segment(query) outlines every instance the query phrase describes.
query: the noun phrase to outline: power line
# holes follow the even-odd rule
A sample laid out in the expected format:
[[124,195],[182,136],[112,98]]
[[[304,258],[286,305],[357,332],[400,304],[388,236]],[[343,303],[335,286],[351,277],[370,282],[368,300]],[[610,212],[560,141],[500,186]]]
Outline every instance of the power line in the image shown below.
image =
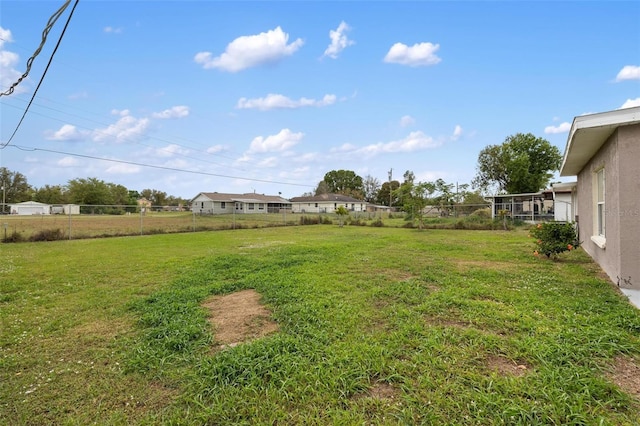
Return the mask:
[[79,154],[41,148],[19,146],[17,145],[12,145],[11,147],[30,152],[39,151],[76,157],[99,160],[104,161],[125,164],[170,171],[200,175],[234,179],[257,182],[304,187],[315,187],[312,185],[308,185],[304,184],[251,178],[204,172],[177,168],[157,165],[148,164],[122,160]]
[[[167,150],[167,148],[158,147],[140,142],[132,138],[128,138],[128,142],[132,143],[156,150],[165,151],[185,158],[225,167],[229,167],[227,165],[213,161],[208,161],[200,157],[194,157],[180,153]],[[223,158],[223,159],[236,160],[232,157],[216,153],[212,153],[186,145],[180,144],[171,140],[151,135],[145,135],[146,138],[153,139],[161,142],[170,144],[205,154]],[[56,109],[51,107],[39,104],[37,102],[32,105],[42,108],[64,114],[107,127],[111,125],[110,124]],[[93,127],[83,126],[84,125],[73,124],[74,127],[109,136],[109,133],[104,130]],[[69,125],[69,122],[61,119],[50,116],[37,111],[31,111],[32,116],[34,114]],[[6,103],[6,106],[17,109],[23,109],[20,107]],[[16,96],[13,100],[26,101]],[[58,102],[47,100],[56,103],[67,106]]]
[[[71,0],[66,0],[64,4],[51,16],[44,30],[43,30],[41,43],[32,55],[26,62],[26,70],[22,75],[16,82],[12,84],[10,88],[3,92],[0,92],[0,96],[11,95],[14,91],[16,86],[20,84],[29,74],[34,60],[39,54],[44,46],[46,42],[47,36],[57,20],[68,6]],[[7,41],[6,39],[0,38],[0,40]]]
[[[25,110],[14,131],[6,143],[0,145],[0,150],[6,148],[11,142],[21,125],[44,79],[65,33],[79,0],[76,0],[68,17],[67,20],[49,60],[36,88]],[[59,17],[64,11],[70,2],[70,0],[67,0],[65,4],[51,17],[47,26],[43,32],[43,36],[41,44],[33,55],[28,61],[27,70],[20,79],[5,92],[1,94],[5,95],[13,93],[15,87],[28,75],[33,61],[40,52],[46,40],[47,35]]]

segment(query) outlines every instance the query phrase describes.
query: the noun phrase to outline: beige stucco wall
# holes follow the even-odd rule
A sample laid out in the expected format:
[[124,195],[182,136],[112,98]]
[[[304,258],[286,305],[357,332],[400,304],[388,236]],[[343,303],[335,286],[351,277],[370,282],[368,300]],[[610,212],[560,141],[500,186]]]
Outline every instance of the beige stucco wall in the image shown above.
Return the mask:
[[[640,289],[640,168],[640,125],[619,127],[578,175],[577,191],[580,239],[584,250],[601,266],[613,282],[620,283],[620,287]],[[595,210],[594,193],[594,173],[603,167],[605,168],[605,202],[606,248],[601,248],[590,239],[595,234],[594,225]]]
[[618,132],[619,168],[619,182],[620,194],[618,211],[610,213],[618,216],[620,224],[620,287],[640,289],[640,123],[633,126],[627,126],[620,128]]

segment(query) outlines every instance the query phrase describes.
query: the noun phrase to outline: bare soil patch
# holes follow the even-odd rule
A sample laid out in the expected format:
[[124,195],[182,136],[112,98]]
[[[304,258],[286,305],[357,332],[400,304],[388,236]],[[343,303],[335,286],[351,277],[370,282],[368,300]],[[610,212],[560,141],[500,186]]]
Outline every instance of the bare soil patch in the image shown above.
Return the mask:
[[355,395],[352,398],[356,400],[364,398],[371,398],[391,402],[397,398],[399,391],[397,388],[388,383],[378,381],[373,384],[373,386],[366,391]]
[[640,360],[625,356],[619,356],[614,359],[612,368],[607,377],[614,382],[618,387],[636,399],[640,401]]
[[487,358],[486,362],[490,370],[494,371],[503,376],[511,376],[520,377],[525,375],[529,371],[531,367],[525,363],[518,363],[501,356],[496,356],[492,355]]
[[278,324],[271,319],[271,312],[260,303],[260,294],[253,289],[249,289],[222,296],[216,296],[207,300],[203,305],[209,312],[209,321],[214,329],[216,349],[222,349],[235,346],[241,343],[268,335],[278,330]]

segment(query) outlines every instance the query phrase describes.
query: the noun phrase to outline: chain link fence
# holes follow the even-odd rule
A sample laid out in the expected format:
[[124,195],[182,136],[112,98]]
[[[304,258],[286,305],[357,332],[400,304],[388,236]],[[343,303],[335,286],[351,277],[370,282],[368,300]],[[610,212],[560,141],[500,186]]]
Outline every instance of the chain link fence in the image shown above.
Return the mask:
[[[281,209],[276,213],[260,213],[200,214],[176,207],[156,206],[141,207],[116,205],[72,205],[46,206],[34,204],[33,209],[24,211],[0,215],[3,242],[36,241],[93,238],[207,231],[319,224],[338,224],[344,222],[348,225],[395,226],[396,227],[407,226],[404,213],[399,211],[392,212],[384,211],[350,212],[348,217],[341,218],[334,213],[293,213],[287,209]],[[425,219],[440,223],[473,215],[491,218],[489,204],[470,205],[428,206],[424,211]]]

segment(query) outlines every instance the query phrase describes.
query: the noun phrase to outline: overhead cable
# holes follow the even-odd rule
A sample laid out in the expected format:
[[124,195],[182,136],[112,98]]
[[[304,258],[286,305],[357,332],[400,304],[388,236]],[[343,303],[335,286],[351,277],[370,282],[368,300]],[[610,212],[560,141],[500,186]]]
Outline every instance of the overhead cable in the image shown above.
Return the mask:
[[[66,22],[54,49],[50,57],[46,67],[32,96],[21,118],[12,134],[5,144],[0,144],[0,150],[6,148],[11,142],[21,125],[41,85],[52,62],[54,56],[61,42],[79,0],[76,0]],[[47,27],[43,33],[43,40],[36,52],[39,53],[46,39],[46,35],[60,15],[57,11],[51,18]],[[28,72],[27,72],[8,90],[9,94],[13,92],[14,87],[25,77]],[[59,10],[60,14],[64,11],[70,2],[70,0],[67,0],[65,4]],[[32,62],[36,55],[29,59]],[[31,65],[30,63],[27,68],[30,69]]]
[[4,96],[11,95],[14,91],[16,86],[17,86],[27,77],[30,72],[33,62],[40,53],[46,42],[49,33],[57,20],[66,9],[68,6],[71,0],[66,0],[64,4],[51,16],[45,28],[42,33],[42,38],[40,44],[31,57],[27,60],[26,65],[26,69],[22,76],[5,91],[4,92],[0,92],[0,96]]
[[32,152],[39,151],[82,158],[92,159],[123,164],[133,165],[143,167],[165,170],[184,173],[233,179],[275,184],[304,187],[314,187],[313,185],[269,180],[219,174],[171,167],[141,163],[124,160],[114,159],[67,152],[42,148],[18,146],[19,145],[12,145],[11,147],[24,151]]

